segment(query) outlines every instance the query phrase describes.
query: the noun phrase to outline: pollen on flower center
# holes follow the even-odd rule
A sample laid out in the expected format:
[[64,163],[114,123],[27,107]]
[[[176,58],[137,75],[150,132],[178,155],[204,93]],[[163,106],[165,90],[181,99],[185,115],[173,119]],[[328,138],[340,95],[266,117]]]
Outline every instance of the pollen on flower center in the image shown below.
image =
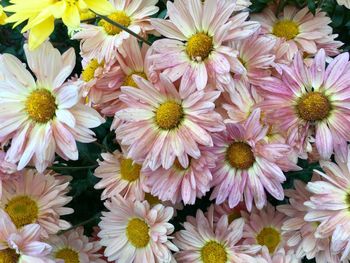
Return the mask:
[[66,247],[66,248],[61,249],[56,252],[55,254],[55,258],[58,259],[63,259],[65,263],[80,263],[79,256],[79,255],[77,252],[70,248]]
[[30,94],[27,98],[25,102],[25,109],[31,119],[39,123],[46,123],[54,118],[57,107],[55,100],[55,98],[51,93],[49,90],[42,88],[32,91]]
[[160,199],[158,197],[154,196],[149,193],[145,193],[145,198],[143,199],[147,200],[150,205],[153,206],[157,204],[161,204],[162,203]]
[[137,88],[138,87],[134,80],[133,79],[133,75],[137,75],[147,80],[147,77],[145,73],[143,72],[133,72],[133,73],[127,76],[126,77],[122,85],[123,86],[129,86]]
[[272,32],[275,36],[279,37],[284,38],[287,40],[290,40],[295,38],[299,33],[299,28],[298,24],[293,21],[289,20],[279,20],[274,24]]
[[38,213],[39,211],[37,203],[29,197],[27,196],[16,196],[8,202],[5,206],[5,211],[6,211],[17,228],[20,228],[26,225],[34,223],[38,218]]
[[281,235],[279,231],[274,228],[270,227],[264,227],[257,236],[256,239],[258,244],[262,246],[265,245],[268,249],[270,253],[273,253],[280,243],[281,241]]
[[133,246],[137,248],[142,248],[146,247],[149,243],[150,239],[149,232],[149,227],[147,223],[141,219],[137,218],[132,218],[128,223],[126,230],[126,235],[128,239]]
[[223,245],[215,241],[210,241],[205,244],[201,250],[201,258],[203,263],[226,263],[227,261],[227,253]]
[[0,250],[0,263],[17,263],[19,259],[19,256],[14,249],[11,249],[7,248],[9,249]]
[[93,79],[95,75],[95,70],[96,72],[97,68],[103,65],[103,63],[101,64],[100,65],[96,59],[92,59],[85,68],[82,73],[82,79],[86,82],[88,82]]
[[134,163],[132,159],[126,159],[122,158],[120,162],[120,168],[121,178],[124,180],[131,182],[136,181],[140,176],[141,165]]
[[298,114],[303,120],[308,121],[317,121],[325,119],[328,115],[331,109],[331,105],[327,97],[321,93],[319,92],[311,92],[306,94],[299,99],[297,103],[297,110]]
[[156,114],[155,119],[158,126],[162,129],[168,130],[176,128],[179,125],[183,118],[184,114],[182,106],[178,103],[174,101],[167,101],[159,106],[156,111],[155,116]]
[[247,143],[241,142],[234,142],[227,148],[226,157],[226,158],[229,163],[233,168],[240,169],[247,169],[251,167],[254,163],[255,162],[255,158],[251,148]]
[[[108,16],[108,18],[117,23],[125,27],[127,27],[131,24],[131,20],[129,16],[123,11],[117,11]],[[122,30],[122,29],[116,26],[115,26],[104,20],[102,20],[97,24],[100,26],[102,26],[108,35],[115,35],[119,34]]]
[[186,51],[188,55],[191,59],[193,59],[201,61],[207,58],[209,55],[213,48],[213,38],[204,33],[197,33],[189,38],[189,39],[186,46]]

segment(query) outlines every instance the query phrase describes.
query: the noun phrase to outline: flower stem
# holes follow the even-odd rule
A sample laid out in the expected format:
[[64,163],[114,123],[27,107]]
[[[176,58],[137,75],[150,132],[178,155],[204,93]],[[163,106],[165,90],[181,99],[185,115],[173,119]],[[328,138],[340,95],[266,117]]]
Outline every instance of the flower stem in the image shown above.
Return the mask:
[[71,227],[65,230],[60,231],[58,234],[59,235],[63,234],[64,233],[74,229],[78,227],[88,225],[86,224],[92,223],[97,219],[101,217],[101,213],[100,212],[96,214],[92,217],[75,225],[74,225]]

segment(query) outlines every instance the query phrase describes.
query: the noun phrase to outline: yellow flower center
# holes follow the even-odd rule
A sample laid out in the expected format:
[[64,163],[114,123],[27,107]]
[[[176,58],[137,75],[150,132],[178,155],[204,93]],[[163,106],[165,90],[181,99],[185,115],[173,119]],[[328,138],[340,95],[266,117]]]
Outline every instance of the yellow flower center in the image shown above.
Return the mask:
[[37,204],[34,200],[27,196],[16,196],[8,202],[5,206],[5,210],[8,214],[17,228],[20,228],[26,225],[34,223],[38,218],[39,209]]
[[241,218],[241,213],[239,211],[235,210],[233,210],[228,216],[228,220],[229,224],[233,222],[235,220],[239,218]]
[[103,63],[99,64],[97,60],[96,59],[92,59],[87,65],[83,71],[81,76],[82,78],[85,82],[89,82],[91,80],[95,77],[95,71],[96,71],[98,67],[103,66]]
[[186,46],[186,51],[189,57],[198,61],[202,61],[208,57],[213,48],[213,38],[204,33],[197,33],[189,38],[189,39]]
[[326,96],[319,92],[310,92],[301,97],[298,101],[296,106],[298,114],[303,120],[308,121],[317,121],[325,119],[328,116],[331,109],[331,105],[330,102]]
[[215,241],[208,241],[201,250],[201,258],[203,263],[226,263],[227,261],[227,253],[223,245]]
[[32,91],[30,94],[27,98],[25,102],[25,109],[29,116],[32,120],[38,123],[46,123],[54,118],[57,107],[55,100],[55,98],[49,90],[42,88]]
[[156,114],[155,119],[157,124],[161,129],[170,130],[176,128],[181,122],[184,116],[184,114],[183,109],[181,105],[174,101],[167,101],[159,106],[157,110],[156,109]]
[[[123,11],[117,11],[108,16],[108,18],[117,23],[125,27],[127,27],[131,24],[131,20],[129,16]],[[122,29],[116,26],[115,26],[104,20],[102,20],[97,24],[100,26],[102,26],[108,35],[116,35],[123,31],[122,30]]]
[[145,193],[145,197],[144,199],[148,201],[148,203],[152,206],[159,204],[161,204],[161,200],[157,197],[152,195],[149,193]]
[[124,81],[122,86],[129,86],[133,87],[138,88],[137,84],[135,82],[132,77],[133,75],[137,75],[147,80],[147,77],[145,73],[143,72],[133,72],[133,73],[127,76],[126,77]]
[[3,249],[5,250],[0,250],[0,263],[17,263],[19,259],[19,256],[14,249]]
[[233,168],[240,169],[247,169],[251,167],[254,163],[255,162],[255,158],[251,148],[247,143],[241,142],[233,142],[227,149],[226,155],[226,159]]
[[281,241],[281,236],[279,231],[274,228],[270,227],[264,227],[257,236],[256,239],[258,244],[262,246],[265,245],[268,249],[270,253],[273,253],[280,243]]
[[132,159],[126,159],[122,158],[120,162],[120,168],[121,178],[124,180],[131,182],[138,180],[140,176],[141,165],[134,163]]
[[279,20],[274,24],[272,32],[275,36],[279,37],[284,38],[287,40],[290,40],[295,38],[299,33],[299,27],[297,23],[293,21],[289,20]]
[[61,249],[56,252],[55,257],[57,259],[63,259],[65,263],[80,263],[79,256],[78,252],[77,252],[72,249],[67,247],[68,248],[65,248]]
[[149,232],[149,227],[147,223],[141,219],[137,218],[132,218],[128,223],[126,230],[126,235],[129,241],[134,247],[138,248],[142,248],[146,247],[149,243],[150,239]]

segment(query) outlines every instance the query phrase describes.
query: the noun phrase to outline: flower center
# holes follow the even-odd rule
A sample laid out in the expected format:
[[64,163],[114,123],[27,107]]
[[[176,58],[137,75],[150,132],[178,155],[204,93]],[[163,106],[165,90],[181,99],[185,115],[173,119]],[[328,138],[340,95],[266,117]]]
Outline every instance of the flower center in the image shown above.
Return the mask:
[[202,61],[208,57],[213,48],[213,38],[204,33],[197,33],[189,38],[188,43],[187,41],[186,51],[189,57],[198,61]]
[[290,40],[295,38],[299,33],[299,28],[298,24],[293,21],[289,20],[278,20],[273,27],[272,33],[276,36],[279,37],[287,39],[285,40]]
[[228,220],[229,224],[233,222],[235,220],[239,218],[241,218],[241,214],[240,211],[234,210],[228,215]]
[[149,227],[147,223],[141,219],[137,218],[132,218],[129,222],[126,229],[126,235],[128,239],[133,246],[137,248],[142,248],[146,247],[149,243],[150,239],[149,232]]
[[227,261],[227,253],[223,245],[215,241],[210,241],[205,244],[205,245],[201,250],[201,258],[203,262],[204,263],[226,263]]
[[251,148],[247,143],[241,142],[234,142],[227,148],[226,157],[226,158],[229,163],[233,168],[240,169],[247,169],[251,167],[254,163],[255,162],[255,158]]
[[5,250],[0,250],[0,263],[17,263],[19,259],[19,256],[14,249],[3,249]]
[[25,102],[25,109],[31,119],[39,123],[46,123],[54,118],[57,107],[55,100],[55,98],[51,93],[49,90],[42,88],[32,91],[30,94],[27,98]]
[[133,87],[138,88],[137,84],[135,82],[132,77],[133,75],[137,75],[147,80],[147,77],[145,73],[143,72],[133,72],[133,73],[127,76],[126,77],[122,85],[123,86],[129,86]]
[[17,228],[20,228],[26,225],[34,223],[38,218],[39,209],[37,203],[29,197],[27,196],[16,196],[8,202],[5,206],[5,210],[8,214]]
[[145,193],[145,197],[144,199],[148,201],[148,203],[152,206],[159,204],[161,204],[161,200],[157,197],[152,195],[149,193]]
[[77,252],[70,248],[63,248],[56,252],[55,257],[57,259],[63,259],[65,263],[80,263],[79,256],[78,252]]
[[156,111],[156,115],[155,117],[157,125],[162,129],[169,130],[176,128],[180,123],[184,116],[183,109],[181,105],[174,101],[168,101],[160,105]]
[[138,180],[140,176],[141,165],[134,163],[132,159],[126,159],[122,158],[120,162],[120,168],[121,178],[124,180],[131,182]]
[[96,71],[98,67],[103,66],[103,63],[99,64],[97,60],[96,59],[92,59],[88,64],[84,70],[83,71],[81,77],[82,75],[82,79],[86,82],[88,82],[93,79],[95,75],[95,71]]
[[311,92],[304,95],[298,100],[297,107],[297,111],[300,117],[301,118],[306,121],[317,121],[325,119],[328,115],[331,109],[331,105],[327,97],[321,93],[319,92]]
[[258,244],[262,246],[265,245],[268,249],[270,253],[273,253],[281,241],[281,236],[279,232],[275,228],[269,227],[264,227],[257,236],[256,239]]
[[[127,27],[131,24],[131,20],[129,16],[123,11],[117,11],[108,16],[108,18],[117,23],[125,27]],[[97,24],[100,26],[102,26],[108,35],[115,35],[119,34],[122,30],[122,29],[116,26],[115,26],[104,20],[102,20]]]

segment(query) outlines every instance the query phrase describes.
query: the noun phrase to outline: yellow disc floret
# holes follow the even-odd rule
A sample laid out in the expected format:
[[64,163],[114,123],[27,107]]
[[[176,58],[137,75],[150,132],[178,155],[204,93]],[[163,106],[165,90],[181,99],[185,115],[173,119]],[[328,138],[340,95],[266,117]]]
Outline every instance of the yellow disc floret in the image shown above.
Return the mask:
[[297,103],[296,109],[298,114],[303,120],[308,121],[320,121],[328,117],[329,113],[331,109],[331,105],[329,99],[323,94],[319,92],[311,92],[306,94],[299,99]]
[[55,100],[55,98],[49,90],[42,88],[33,90],[27,98],[25,102],[25,109],[30,118],[34,121],[38,123],[46,123],[54,118],[57,107]]
[[161,129],[170,130],[176,128],[181,122],[183,118],[184,114],[182,106],[178,103],[174,101],[167,101],[159,106],[156,111],[155,116],[155,120],[157,124]]
[[207,58],[213,49],[213,38],[204,33],[197,33],[189,38],[189,39],[186,46],[186,51],[189,57],[194,60],[201,61]]
[[70,248],[66,247],[59,250],[55,253],[55,258],[58,259],[63,259],[65,263],[80,263],[79,256],[79,255],[77,252]]
[[227,253],[223,245],[215,241],[208,241],[201,250],[201,258],[203,263],[226,263],[227,261]]
[[142,248],[146,247],[149,243],[150,239],[149,232],[149,227],[147,223],[143,220],[139,218],[132,218],[128,223],[126,230],[126,235],[129,241],[134,247],[138,248]]
[[287,40],[290,40],[295,38],[299,33],[299,27],[297,23],[293,21],[289,20],[279,20],[274,24],[272,32],[275,36],[279,37],[284,38]]
[[34,223],[38,218],[39,209],[37,203],[33,199],[28,196],[22,195],[24,196],[17,196],[11,199],[5,206],[5,211],[6,211],[17,228],[20,228],[26,225]]
[[[108,18],[117,23],[125,27],[127,27],[131,24],[131,20],[129,16],[123,11],[117,11],[108,16]],[[116,26],[111,24],[107,21],[103,20],[101,20],[98,24],[104,28],[105,32],[109,35],[116,35],[123,31],[122,30],[122,29]]]
[[251,167],[254,163],[255,162],[255,158],[251,148],[247,143],[243,142],[234,142],[227,148],[226,155],[226,159],[231,166],[232,167],[238,169],[247,169]]
[[133,72],[133,73],[127,76],[126,77],[122,85],[123,86],[129,86],[137,88],[138,87],[134,80],[133,79],[133,75],[137,75],[147,80],[147,77],[145,73],[143,72]]
[[91,80],[95,77],[95,73],[98,67],[103,66],[103,63],[100,64],[96,59],[92,59],[87,65],[83,71],[81,76],[82,78],[85,82],[89,82]]
[[121,178],[124,180],[131,182],[138,180],[140,176],[141,165],[134,163],[132,159],[126,159],[122,158],[120,162],[120,170]]
[[0,250],[0,263],[17,263],[19,259],[19,256],[14,249],[11,249],[7,248],[9,249]]
[[258,244],[262,246],[264,246],[265,245],[268,249],[270,253],[273,253],[280,243],[281,241],[281,235],[279,231],[274,228],[270,227],[264,227],[257,236],[256,239]]

